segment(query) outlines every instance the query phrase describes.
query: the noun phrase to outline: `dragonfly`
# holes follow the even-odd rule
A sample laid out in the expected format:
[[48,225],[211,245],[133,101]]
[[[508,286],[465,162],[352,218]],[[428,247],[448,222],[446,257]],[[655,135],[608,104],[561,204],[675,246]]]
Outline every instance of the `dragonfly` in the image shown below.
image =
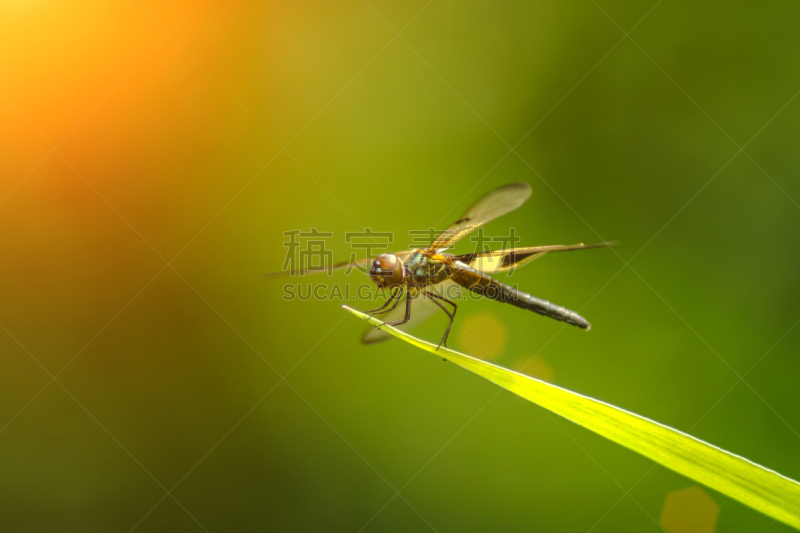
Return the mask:
[[[379,288],[388,292],[387,300],[382,306],[365,312],[373,316],[383,315],[382,320],[386,325],[412,327],[440,310],[450,319],[438,347],[445,346],[459,306],[453,299],[459,289],[465,289],[481,296],[526,310],[587,330],[591,329],[591,324],[576,312],[526,293],[496,279],[490,275],[518,268],[550,252],[569,251],[614,246],[614,241],[590,245],[578,244],[512,248],[455,255],[445,252],[458,241],[487,223],[520,207],[532,194],[531,186],[526,183],[512,183],[486,193],[471,205],[459,219],[435,237],[427,247],[334,264],[330,268],[335,270],[358,266],[369,267],[369,275]],[[363,343],[375,343],[386,339],[390,336],[378,326],[367,331],[362,338]]]

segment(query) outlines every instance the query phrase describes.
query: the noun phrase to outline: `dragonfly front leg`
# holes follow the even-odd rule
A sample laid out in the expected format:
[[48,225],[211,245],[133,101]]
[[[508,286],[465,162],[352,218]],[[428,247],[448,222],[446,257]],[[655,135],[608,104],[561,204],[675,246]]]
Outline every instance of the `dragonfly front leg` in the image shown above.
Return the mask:
[[406,293],[405,315],[403,320],[392,322],[385,323],[391,326],[396,326],[404,324],[410,320],[411,312],[411,307],[410,309],[411,301],[411,290],[407,290]]
[[[403,288],[399,287],[392,292],[390,296],[387,300],[385,304],[378,308],[370,311],[366,311],[367,314],[371,315],[387,313],[393,311],[397,305],[400,300],[400,294]],[[383,310],[388,306],[393,303],[392,307],[386,310]]]
[[[443,345],[447,348],[446,341],[453,324],[455,315],[457,310],[457,305],[453,302],[434,293],[424,291],[427,296],[431,298],[431,300],[445,312],[450,319],[450,321],[440,342],[437,349]],[[451,314],[438,300],[448,303],[453,306],[453,310]]]

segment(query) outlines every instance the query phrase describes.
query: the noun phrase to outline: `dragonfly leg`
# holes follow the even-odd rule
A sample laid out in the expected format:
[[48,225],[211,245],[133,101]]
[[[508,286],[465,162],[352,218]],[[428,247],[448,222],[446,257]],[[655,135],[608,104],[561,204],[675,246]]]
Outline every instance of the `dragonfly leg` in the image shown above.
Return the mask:
[[392,322],[385,323],[388,325],[395,326],[404,324],[410,320],[411,312],[410,304],[412,300],[411,297],[411,292],[409,289],[406,293],[405,315],[403,320]]
[[[454,321],[454,319],[457,309],[457,305],[448,299],[431,292],[424,291],[427,296],[431,298],[431,300],[445,312],[450,319],[450,321],[440,342],[437,349],[443,345],[447,348],[446,341]],[[448,303],[453,306],[453,310],[451,314],[438,300]]]
[[[371,315],[387,313],[392,311],[397,305],[400,300],[399,296],[402,288],[398,287],[391,293],[385,304],[378,308],[370,311],[366,311],[367,314]],[[386,310],[383,310],[387,307],[393,303],[392,307]]]
[[389,309],[382,311],[377,312],[372,314],[382,314],[392,312],[398,305],[402,298],[402,288],[397,288],[396,291],[396,297],[394,294],[390,297],[395,300]]

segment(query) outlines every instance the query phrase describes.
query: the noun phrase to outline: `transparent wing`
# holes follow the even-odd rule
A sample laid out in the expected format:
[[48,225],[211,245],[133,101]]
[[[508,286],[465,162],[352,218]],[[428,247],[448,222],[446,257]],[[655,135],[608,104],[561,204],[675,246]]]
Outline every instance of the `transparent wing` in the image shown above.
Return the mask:
[[614,246],[617,242],[606,242],[588,245],[581,243],[569,245],[556,245],[498,250],[461,255],[454,258],[483,273],[494,273],[506,271],[512,268],[520,267],[550,252],[567,251]]
[[431,244],[428,251],[434,253],[448,248],[469,233],[488,222],[518,208],[531,196],[531,186],[526,183],[513,183],[494,190],[484,195],[471,205],[458,221],[453,224],[438,236]]
[[[411,301],[411,316],[409,322],[396,327],[401,330],[409,331],[438,312],[444,316],[443,311],[428,297],[421,293]],[[458,298],[460,287],[449,279],[437,285],[425,287],[427,290],[452,300]],[[393,337],[388,333],[374,326],[368,329],[363,335],[361,341],[366,344],[371,344],[381,342]],[[394,310],[383,315],[375,315],[384,322],[390,322],[402,320],[405,314],[405,298],[402,299]]]
[[[346,269],[350,267],[366,267],[370,262],[375,260],[377,257],[369,257],[352,261],[348,261],[336,263],[327,268],[313,269],[300,269],[293,271],[282,271],[266,273],[262,275],[267,278],[320,273],[329,271],[334,271]],[[406,260],[414,251],[409,250],[400,252],[393,252],[401,262]]]

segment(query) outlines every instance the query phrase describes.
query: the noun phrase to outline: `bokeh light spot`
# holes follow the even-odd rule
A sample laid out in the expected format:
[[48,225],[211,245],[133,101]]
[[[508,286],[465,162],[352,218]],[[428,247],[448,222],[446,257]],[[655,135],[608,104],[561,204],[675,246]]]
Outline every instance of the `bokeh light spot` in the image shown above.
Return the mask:
[[497,359],[504,351],[507,345],[508,337],[508,327],[491,312],[482,312],[471,315],[456,325],[458,347],[467,354],[484,359]]
[[512,364],[511,368],[516,371],[543,381],[550,383],[554,383],[555,374],[553,368],[545,359],[538,355],[527,357],[522,357],[518,359]]
[[719,506],[699,485],[687,488],[671,492],[667,495],[662,512],[660,523],[668,533],[714,533],[719,512]]

